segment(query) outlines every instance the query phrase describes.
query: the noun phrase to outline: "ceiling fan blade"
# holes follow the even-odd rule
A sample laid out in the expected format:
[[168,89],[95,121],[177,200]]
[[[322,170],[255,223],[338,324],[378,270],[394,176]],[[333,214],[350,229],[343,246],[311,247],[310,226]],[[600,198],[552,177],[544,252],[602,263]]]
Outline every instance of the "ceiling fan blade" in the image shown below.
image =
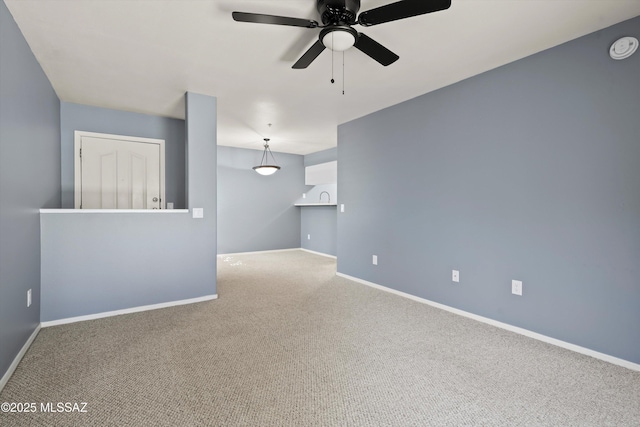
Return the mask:
[[392,21],[411,17],[447,9],[451,6],[451,0],[403,0],[366,11],[360,14],[358,18],[358,24],[365,26],[370,26]]
[[319,40],[314,43],[292,67],[294,69],[303,69],[308,67],[319,55],[325,48],[325,47],[320,40]]
[[399,59],[399,56],[369,37],[364,34],[360,33],[354,47],[355,47],[381,64],[387,66]]
[[314,28],[318,27],[318,22],[311,20],[296,18],[277,16],[272,15],[238,12],[233,11],[232,15],[233,19],[240,22],[258,23],[267,24],[283,25],[299,27]]

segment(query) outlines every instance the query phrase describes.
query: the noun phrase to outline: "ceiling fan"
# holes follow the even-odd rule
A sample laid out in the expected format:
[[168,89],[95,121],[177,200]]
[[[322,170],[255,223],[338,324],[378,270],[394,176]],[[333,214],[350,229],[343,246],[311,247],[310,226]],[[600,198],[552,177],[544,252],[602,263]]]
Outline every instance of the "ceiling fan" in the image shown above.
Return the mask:
[[387,66],[398,60],[399,56],[364,34],[354,30],[353,25],[371,26],[397,20],[448,9],[451,4],[451,0],[402,0],[363,12],[356,16],[360,8],[360,0],[317,0],[317,9],[321,17],[322,25],[313,20],[253,13],[237,12],[232,12],[233,20],[242,22],[283,25],[310,28],[321,28],[318,39],[291,68],[298,69],[306,68],[327,48],[334,51],[344,51],[353,46],[383,65]]

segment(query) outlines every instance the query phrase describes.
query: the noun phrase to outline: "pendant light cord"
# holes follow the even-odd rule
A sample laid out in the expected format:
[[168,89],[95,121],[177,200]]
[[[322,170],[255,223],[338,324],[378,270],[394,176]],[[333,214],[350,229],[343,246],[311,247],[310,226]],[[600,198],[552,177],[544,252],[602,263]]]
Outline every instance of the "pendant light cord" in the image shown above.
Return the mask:
[[268,163],[266,163],[265,164],[265,160],[268,162],[267,152],[268,146],[269,145],[265,143],[264,147],[265,147],[261,161],[260,166],[263,166]]

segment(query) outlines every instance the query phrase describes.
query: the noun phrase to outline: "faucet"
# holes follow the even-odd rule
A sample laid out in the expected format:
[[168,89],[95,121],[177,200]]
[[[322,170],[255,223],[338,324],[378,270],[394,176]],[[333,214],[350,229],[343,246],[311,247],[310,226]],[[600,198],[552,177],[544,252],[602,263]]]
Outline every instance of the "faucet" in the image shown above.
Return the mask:
[[328,199],[327,203],[330,203],[330,196],[329,192],[325,191],[323,191],[320,193],[319,200],[321,203],[322,201],[322,195],[326,193],[328,197]]

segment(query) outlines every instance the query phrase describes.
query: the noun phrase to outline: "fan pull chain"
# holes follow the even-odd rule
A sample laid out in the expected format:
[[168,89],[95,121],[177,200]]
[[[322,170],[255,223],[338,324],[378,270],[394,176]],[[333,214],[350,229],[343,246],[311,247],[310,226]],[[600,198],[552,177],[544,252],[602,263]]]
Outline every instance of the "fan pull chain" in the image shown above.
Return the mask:
[[344,96],[345,92],[345,67],[344,54],[344,50],[342,53],[342,93]]
[[334,53],[332,50],[331,55],[331,79],[330,81],[332,84],[335,83],[334,76]]
[[[334,77],[334,55],[335,53],[332,49],[331,54],[331,82],[332,84],[335,82]],[[332,31],[331,35],[332,39],[332,46],[333,44],[333,39],[334,35]]]

